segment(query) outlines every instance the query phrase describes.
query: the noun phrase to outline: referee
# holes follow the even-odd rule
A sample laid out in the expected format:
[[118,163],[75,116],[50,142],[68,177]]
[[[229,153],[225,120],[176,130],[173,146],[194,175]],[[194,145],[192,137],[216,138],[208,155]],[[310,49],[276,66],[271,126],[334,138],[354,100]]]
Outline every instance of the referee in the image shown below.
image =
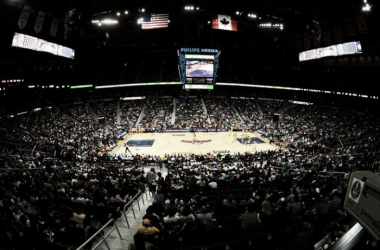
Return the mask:
[[125,154],[128,152],[132,154],[132,152],[131,152],[125,142],[124,146],[126,146],[125,150]]

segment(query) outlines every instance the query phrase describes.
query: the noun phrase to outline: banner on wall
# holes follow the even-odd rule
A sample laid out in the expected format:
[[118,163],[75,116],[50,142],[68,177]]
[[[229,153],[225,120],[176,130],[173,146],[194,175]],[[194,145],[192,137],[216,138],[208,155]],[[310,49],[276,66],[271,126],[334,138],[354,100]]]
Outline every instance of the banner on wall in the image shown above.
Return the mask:
[[50,34],[51,36],[55,36],[57,35],[57,31],[59,22],[59,20],[55,18],[53,18],[52,23],[50,30]]
[[342,42],[343,38],[343,34],[341,24],[338,22],[334,22],[333,25],[333,30],[336,43],[337,42]]
[[304,45],[305,49],[310,49],[311,45],[310,35],[308,33],[304,33],[303,37],[304,39]]
[[45,17],[45,12],[41,11],[40,10],[36,19],[35,26],[34,24],[34,29],[35,33],[39,33],[42,29],[43,24]]
[[368,29],[366,23],[366,22],[363,16],[356,16],[356,21],[358,28],[360,34],[364,34],[368,33]]
[[349,19],[345,19],[345,23],[346,31],[348,36],[355,36],[356,34],[356,32],[352,18],[347,18]]
[[30,14],[31,8],[30,6],[24,5],[24,6],[18,21],[18,26],[21,31],[26,26],[27,22],[28,19]]
[[302,46],[302,40],[301,35],[302,34],[299,33],[295,34],[294,39],[294,43],[296,48],[301,48]]
[[327,24],[326,24],[321,27],[323,39],[324,44],[331,44],[331,35],[329,27]]

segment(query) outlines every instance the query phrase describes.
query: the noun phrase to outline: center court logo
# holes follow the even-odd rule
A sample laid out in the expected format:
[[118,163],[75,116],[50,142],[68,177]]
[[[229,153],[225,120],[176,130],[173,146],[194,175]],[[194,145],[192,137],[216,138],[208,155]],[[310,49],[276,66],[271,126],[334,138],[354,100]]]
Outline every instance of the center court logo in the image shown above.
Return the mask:
[[[206,142],[210,142],[213,140],[196,140],[194,143],[199,144],[208,143]],[[193,142],[193,140],[181,140],[181,142],[188,143],[193,143]]]

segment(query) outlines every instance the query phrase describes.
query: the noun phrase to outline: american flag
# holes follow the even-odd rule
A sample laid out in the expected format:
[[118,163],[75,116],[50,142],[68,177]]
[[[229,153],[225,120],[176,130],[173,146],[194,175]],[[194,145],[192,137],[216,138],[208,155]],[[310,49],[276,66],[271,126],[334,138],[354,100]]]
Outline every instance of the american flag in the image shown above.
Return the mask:
[[169,14],[151,14],[151,17],[149,18],[144,18],[141,23],[142,25],[142,29],[155,29],[164,28],[168,28],[169,18]]

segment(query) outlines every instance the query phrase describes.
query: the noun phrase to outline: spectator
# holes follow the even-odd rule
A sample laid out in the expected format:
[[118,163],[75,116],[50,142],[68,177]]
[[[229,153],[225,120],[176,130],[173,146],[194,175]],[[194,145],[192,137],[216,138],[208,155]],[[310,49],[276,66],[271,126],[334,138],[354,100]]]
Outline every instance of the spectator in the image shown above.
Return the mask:
[[157,203],[158,205],[163,206],[165,202],[165,198],[163,194],[162,195],[162,190],[159,188],[158,187],[156,194],[155,193],[153,197],[154,199]]
[[247,211],[239,216],[238,219],[240,221],[242,229],[251,229],[257,226],[258,222],[258,216],[257,212],[255,212],[253,204],[249,204],[247,208]]
[[341,203],[341,199],[337,196],[339,195],[338,191],[334,191],[336,192],[333,192],[333,197],[328,203],[328,214],[333,214],[337,212],[340,207]]
[[273,210],[268,200],[264,200],[266,201],[263,201],[261,207],[262,207],[259,213],[258,220],[260,224],[264,225],[268,223],[268,221],[270,221],[272,216]]

